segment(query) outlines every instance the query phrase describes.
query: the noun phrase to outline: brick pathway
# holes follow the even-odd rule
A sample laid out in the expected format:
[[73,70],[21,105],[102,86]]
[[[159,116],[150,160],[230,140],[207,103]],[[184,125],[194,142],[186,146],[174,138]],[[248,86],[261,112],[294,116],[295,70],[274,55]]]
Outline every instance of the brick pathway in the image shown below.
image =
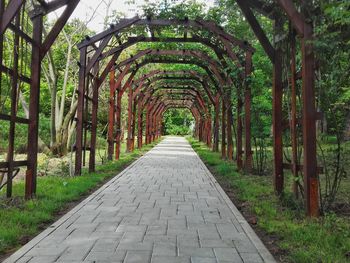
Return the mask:
[[165,140],[89,197],[58,221],[18,251],[5,262],[129,262],[145,262],[160,263],[177,262],[181,263],[210,262],[276,262],[229,199],[185,139],[178,137],[167,137]]

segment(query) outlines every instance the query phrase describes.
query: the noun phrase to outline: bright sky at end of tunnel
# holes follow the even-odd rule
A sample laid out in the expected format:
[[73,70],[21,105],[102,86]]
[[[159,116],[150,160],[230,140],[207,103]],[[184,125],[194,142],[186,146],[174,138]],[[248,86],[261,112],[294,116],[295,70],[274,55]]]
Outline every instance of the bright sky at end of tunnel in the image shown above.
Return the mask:
[[[109,0],[81,0],[78,6],[72,15],[71,19],[78,18],[83,21],[88,21],[88,27],[96,32],[99,32],[103,30],[104,21],[106,14],[110,15],[112,10],[121,13],[127,17],[132,17],[136,15],[142,13],[141,6],[147,3],[160,3],[159,0]],[[215,0],[196,0],[196,2],[205,4],[206,9],[215,5]],[[168,0],[170,4],[175,3],[179,3],[186,2],[189,0]],[[108,11],[107,8],[109,2],[112,2]]]

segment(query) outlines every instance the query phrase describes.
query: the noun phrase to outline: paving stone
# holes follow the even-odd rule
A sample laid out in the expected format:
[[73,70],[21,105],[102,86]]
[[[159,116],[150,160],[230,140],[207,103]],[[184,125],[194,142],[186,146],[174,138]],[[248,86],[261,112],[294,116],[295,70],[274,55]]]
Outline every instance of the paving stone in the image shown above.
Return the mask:
[[153,255],[160,256],[176,256],[177,253],[176,248],[176,244],[175,244],[171,242],[157,242],[154,244]]
[[243,262],[241,259],[241,258],[235,248],[214,248],[215,255],[218,260],[228,261],[235,262],[240,263],[238,262]]
[[147,251],[128,251],[126,256],[124,260],[124,263],[146,263],[150,262],[151,256],[151,252]]
[[199,257],[191,257],[191,263],[217,263],[217,260],[215,258]]
[[163,263],[214,262],[222,263],[233,262],[274,262],[269,258],[264,260],[259,252],[266,249],[259,242],[259,250],[246,233],[246,226],[242,227],[241,223],[242,217],[230,208],[218,185],[185,139],[177,137],[167,137],[165,140],[136,162],[133,166],[117,177],[108,182],[98,192],[94,193],[80,204],[76,211],[61,219],[65,219],[52,226],[52,232],[43,238],[28,252],[23,251],[20,258],[15,259],[11,258],[4,263],[21,262],[86,262],[104,263],[135,262],[159,262]]
[[190,263],[190,257],[186,257],[170,256],[157,256],[153,255],[152,258],[151,263]]
[[262,263],[264,262],[261,257],[258,253],[240,253],[241,258],[242,258],[244,263]]

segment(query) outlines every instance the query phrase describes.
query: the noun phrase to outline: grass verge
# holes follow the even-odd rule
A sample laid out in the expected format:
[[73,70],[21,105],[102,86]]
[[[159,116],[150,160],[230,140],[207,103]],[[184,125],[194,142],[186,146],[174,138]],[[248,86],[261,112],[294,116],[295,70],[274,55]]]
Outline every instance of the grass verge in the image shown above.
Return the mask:
[[[236,166],[232,163],[221,159],[219,153],[213,153],[206,145],[188,137],[188,139],[193,148],[215,176],[218,181],[248,220],[253,216],[255,226],[253,226],[257,231],[269,248],[274,247],[278,249],[275,251],[271,251],[277,259],[282,262],[328,262],[332,263],[339,262],[350,262],[350,221],[348,217],[341,217],[334,214],[328,214],[321,218],[317,219],[311,219],[305,218],[302,210],[295,203],[292,198],[290,193],[287,193],[280,199],[275,196],[272,187],[272,178],[252,175],[243,175],[237,172]],[[272,247],[271,243],[276,243]]]
[[156,143],[146,145],[140,150],[136,150],[132,153],[126,153],[122,154],[120,160],[111,162],[104,165],[96,166],[96,173],[88,173],[84,170],[82,176],[77,177],[61,176],[53,176],[39,177],[37,183],[37,198],[33,200],[27,201],[23,200],[24,184],[22,180],[13,185],[13,199],[4,199],[4,193],[0,193],[0,259],[6,255],[15,251],[20,246],[26,243],[33,237],[45,228],[56,219],[79,201],[95,190],[109,179],[115,176],[120,172],[128,165],[154,146]]

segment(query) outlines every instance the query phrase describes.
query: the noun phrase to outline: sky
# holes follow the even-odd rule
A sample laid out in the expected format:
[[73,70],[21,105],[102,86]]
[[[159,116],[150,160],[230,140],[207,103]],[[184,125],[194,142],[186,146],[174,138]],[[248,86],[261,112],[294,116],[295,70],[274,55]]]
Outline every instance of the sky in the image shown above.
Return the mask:
[[[99,32],[103,30],[103,22],[107,12],[107,7],[106,3],[112,0],[81,0],[78,6],[71,17],[71,19],[78,18],[83,21],[89,21],[88,27],[96,32]],[[138,12],[138,6],[142,6],[147,0],[114,0],[112,2],[111,9],[125,14],[126,17],[131,17],[135,16]],[[205,4],[207,8],[214,5],[215,0],[196,0],[199,2]],[[52,20],[63,10],[57,10],[56,14],[52,14]],[[159,0],[148,0],[150,2],[159,2]],[[136,3],[132,5],[128,5],[127,2],[133,2]],[[177,0],[169,0],[169,2],[175,1]],[[187,0],[178,0],[180,2]],[[92,13],[95,15],[92,18]]]

